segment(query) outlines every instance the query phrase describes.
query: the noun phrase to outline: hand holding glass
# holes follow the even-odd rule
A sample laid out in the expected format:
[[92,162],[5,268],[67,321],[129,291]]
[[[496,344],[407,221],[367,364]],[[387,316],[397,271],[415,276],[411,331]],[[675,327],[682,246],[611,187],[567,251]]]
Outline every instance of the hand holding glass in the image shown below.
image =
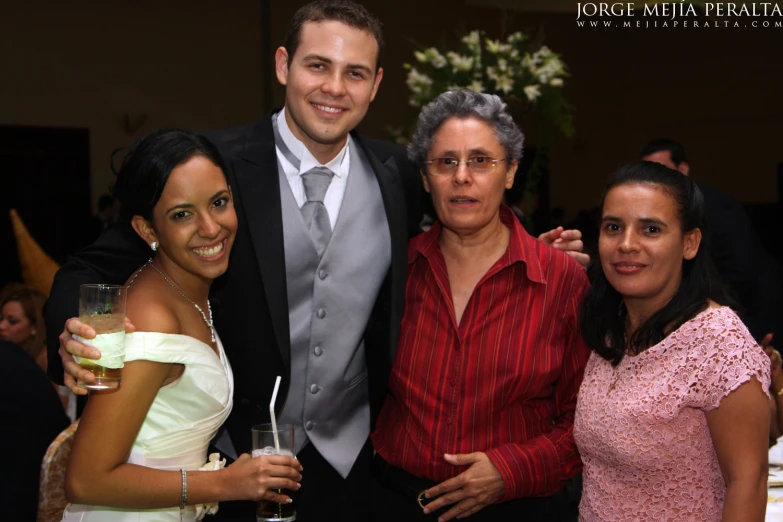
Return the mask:
[[[294,427],[290,425],[277,425],[277,438],[271,424],[263,424],[252,427],[252,457],[264,455],[281,455],[294,456]],[[296,512],[294,502],[287,504],[283,504],[263,499],[257,503],[257,522],[288,522],[296,520]],[[287,490],[278,490],[279,493],[286,495],[295,500],[294,492]]]
[[124,286],[106,285],[80,285],[79,320],[97,332],[95,338],[88,340],[74,334],[74,338],[86,345],[98,349],[101,353],[100,359],[94,360],[73,356],[81,367],[90,371],[95,375],[95,383],[79,383],[79,385],[91,390],[101,390],[119,388],[121,380],[121,370],[124,365],[125,349],[125,314],[127,290]]

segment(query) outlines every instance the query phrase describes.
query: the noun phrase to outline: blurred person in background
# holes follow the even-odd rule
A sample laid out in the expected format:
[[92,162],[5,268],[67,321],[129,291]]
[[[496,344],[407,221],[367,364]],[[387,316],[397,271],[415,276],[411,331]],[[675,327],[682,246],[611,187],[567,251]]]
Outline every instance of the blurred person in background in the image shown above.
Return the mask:
[[37,513],[39,482],[42,460],[47,449],[56,436],[70,424],[62,408],[58,396],[43,370],[24,349],[14,342],[6,340],[7,336],[16,337],[25,326],[17,326],[25,320],[18,322],[15,328],[8,328],[9,316],[5,314],[0,324],[2,335],[0,339],[0,352],[4,358],[0,368],[0,380],[7,389],[0,396],[0,447],[4,448],[4,472],[0,474],[0,502],[3,520],[34,521]]
[[0,340],[4,340],[14,342],[33,358],[40,367],[45,371],[47,367],[47,360],[45,346],[45,328],[42,316],[42,310],[47,298],[38,291],[27,288],[23,288],[9,293],[0,303]]
[[107,193],[101,196],[98,201],[98,212],[91,217],[89,229],[90,236],[84,246],[90,244],[96,240],[104,230],[118,221],[120,202],[114,195]]
[[[44,322],[42,313],[46,298],[41,292],[25,287],[20,288],[16,287],[0,301],[0,340],[10,341],[20,346],[45,372],[47,368],[46,335]],[[76,396],[65,386],[53,385],[57,391],[64,409],[70,420],[75,420],[76,414]]]
[[[742,205],[728,194],[697,182],[704,199],[706,215],[707,232],[710,236],[710,253],[719,274],[739,303],[740,316],[756,340],[760,342],[770,333],[775,333],[781,326],[781,280],[773,260],[764,248],[758,235]],[[679,142],[666,138],[651,140],[641,151],[641,160],[657,162],[688,176],[691,172],[685,148]]]

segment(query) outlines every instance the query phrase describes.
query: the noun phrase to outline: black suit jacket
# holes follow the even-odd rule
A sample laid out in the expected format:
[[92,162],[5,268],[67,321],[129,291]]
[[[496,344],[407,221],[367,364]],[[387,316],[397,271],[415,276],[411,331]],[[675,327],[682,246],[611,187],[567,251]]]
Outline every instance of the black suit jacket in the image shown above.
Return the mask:
[[739,202],[726,193],[698,183],[705,201],[707,228],[710,240],[710,253],[722,279],[729,287],[740,306],[739,312],[744,322],[756,340],[760,341],[767,333],[774,332],[783,333],[778,329],[783,326],[779,324],[781,297],[781,282],[773,260],[765,250],[746,212]]
[[[226,424],[238,452],[250,450],[250,426],[260,422],[268,422],[268,408],[276,375],[283,377],[276,407],[278,414],[283,407],[290,383],[290,341],[279,176],[270,114],[256,123],[205,134],[219,147],[226,164],[228,181],[232,188],[239,226],[227,272],[213,283],[211,294],[215,323],[231,362],[235,378],[234,409]],[[387,381],[398,340],[402,314],[407,264],[407,240],[418,232],[418,211],[421,189],[418,173],[401,148],[386,142],[367,139],[354,132],[352,136],[367,155],[379,183],[391,235],[392,256],[391,267],[383,283],[366,328],[364,335],[370,395],[371,417],[374,422],[385,398]],[[52,332],[61,332],[66,319],[77,315],[78,284],[100,282],[121,284],[151,255],[148,246],[128,227],[118,226],[105,231],[97,241],[63,266],[56,276],[45,314],[47,326]],[[55,335],[49,342],[49,368],[52,379],[62,380],[62,367]]]
[[71,423],[65,413],[57,393],[43,371],[28,354],[15,344],[0,340],[0,352],[3,356],[3,363],[0,367],[0,381],[10,388],[0,396],[0,446],[5,449],[4,473],[0,473],[0,502],[3,520],[36,521],[41,464],[48,447],[60,432]]

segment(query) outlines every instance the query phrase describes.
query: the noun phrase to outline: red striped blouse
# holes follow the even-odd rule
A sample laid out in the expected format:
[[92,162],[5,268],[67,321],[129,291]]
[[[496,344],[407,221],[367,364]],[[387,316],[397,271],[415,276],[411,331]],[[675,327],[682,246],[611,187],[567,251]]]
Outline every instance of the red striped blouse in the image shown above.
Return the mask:
[[408,277],[400,343],[389,382],[390,391],[371,438],[376,450],[386,461],[415,475],[440,482],[466,470],[446,463],[442,455],[486,452],[504,479],[506,490],[503,500],[521,497],[552,495],[582,468],[572,435],[576,397],[589,352],[578,331],[578,307],[589,285],[584,271],[575,260],[529,236],[508,207],[501,207],[501,221],[512,231],[507,251],[477,284],[457,327],[445,260],[438,244],[441,227],[439,223],[410,242],[408,253]]

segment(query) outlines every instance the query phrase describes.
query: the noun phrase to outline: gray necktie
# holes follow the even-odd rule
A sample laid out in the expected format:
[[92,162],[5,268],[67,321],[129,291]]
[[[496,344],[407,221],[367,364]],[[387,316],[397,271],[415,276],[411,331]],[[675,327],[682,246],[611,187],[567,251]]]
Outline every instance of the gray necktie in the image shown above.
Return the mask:
[[319,257],[323,255],[332,233],[328,212],[323,202],[325,194],[334,175],[332,171],[325,167],[316,167],[301,174],[307,200],[301,209],[305,224],[308,228],[313,242]]

